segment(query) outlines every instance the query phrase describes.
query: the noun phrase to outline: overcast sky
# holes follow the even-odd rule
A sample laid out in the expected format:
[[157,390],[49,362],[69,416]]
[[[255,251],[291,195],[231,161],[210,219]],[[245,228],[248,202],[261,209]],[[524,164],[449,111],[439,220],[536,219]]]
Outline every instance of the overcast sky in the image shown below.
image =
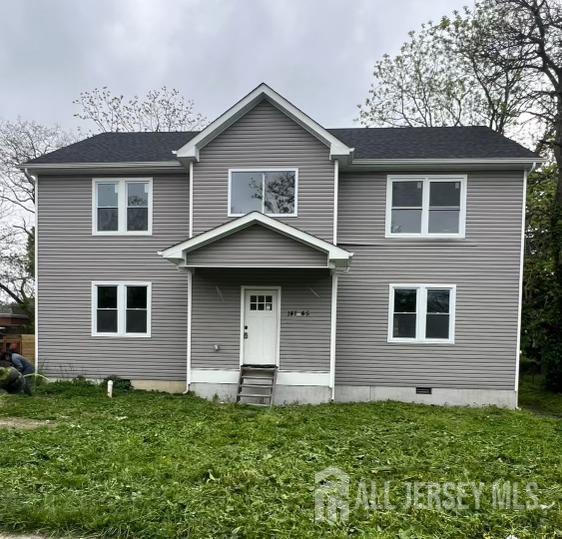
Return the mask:
[[177,88],[194,101],[198,111],[213,119],[261,82],[266,82],[326,127],[353,126],[357,105],[367,96],[373,63],[385,53],[395,54],[410,31],[429,19],[436,20],[471,1],[463,0],[0,0],[0,118],[13,119],[19,116],[45,123],[57,123],[69,127],[75,125],[73,100],[81,91],[107,85],[116,93],[140,94],[163,85]]

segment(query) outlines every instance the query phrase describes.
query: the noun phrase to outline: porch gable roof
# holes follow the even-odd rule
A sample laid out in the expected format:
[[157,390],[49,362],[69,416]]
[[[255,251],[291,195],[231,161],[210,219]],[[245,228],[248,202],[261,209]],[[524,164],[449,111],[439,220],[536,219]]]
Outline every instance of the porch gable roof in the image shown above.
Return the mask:
[[256,211],[233,220],[158,252],[159,255],[179,265],[187,265],[187,254],[205,246],[209,245],[254,225],[259,225],[288,238],[322,252],[326,254],[329,267],[345,267],[350,263],[353,253],[299,229]]

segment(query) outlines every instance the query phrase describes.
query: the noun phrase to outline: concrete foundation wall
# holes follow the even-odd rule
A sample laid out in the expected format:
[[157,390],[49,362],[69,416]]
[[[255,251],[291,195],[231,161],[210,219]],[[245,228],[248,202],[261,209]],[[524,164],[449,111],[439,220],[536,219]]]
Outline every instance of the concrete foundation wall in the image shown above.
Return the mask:
[[[516,409],[518,396],[517,391],[503,390],[467,389],[432,388],[432,395],[416,394],[415,387],[360,386],[340,385],[335,387],[335,401],[343,403],[383,401],[393,401],[433,405],[480,407],[485,406],[495,406],[508,409]],[[330,402],[331,392],[329,387],[318,385],[291,385],[277,384],[274,396],[274,405],[303,404],[320,404]],[[217,399],[223,402],[236,402],[237,383],[203,382],[193,382],[189,389],[196,395],[209,400]],[[133,387],[138,390],[157,391],[178,394],[185,392],[185,382],[154,380],[131,380]],[[101,379],[92,379],[93,382],[102,383]],[[64,381],[64,377],[56,380]]]
[[362,386],[355,386],[343,385],[336,386],[335,397],[336,402],[356,402],[385,401],[389,400],[412,403],[454,406],[483,406],[492,405],[504,408],[513,409],[517,408],[517,392],[512,390],[468,389],[432,388],[432,394],[416,394],[416,389],[412,387]]

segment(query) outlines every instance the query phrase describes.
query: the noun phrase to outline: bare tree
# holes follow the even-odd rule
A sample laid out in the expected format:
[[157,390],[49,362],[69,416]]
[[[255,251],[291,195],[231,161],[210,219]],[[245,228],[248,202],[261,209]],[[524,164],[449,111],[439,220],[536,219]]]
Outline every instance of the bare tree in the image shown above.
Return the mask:
[[0,121],[0,179],[2,187],[0,197],[8,204],[12,205],[17,228],[28,235],[32,233],[35,209],[35,178],[25,170],[21,171],[18,167],[21,163],[40,157],[74,141],[73,136],[57,126],[47,127],[32,121],[28,121],[19,118],[14,122]]
[[14,122],[0,121],[0,296],[20,305],[32,315],[33,301],[35,229],[34,225],[35,207],[35,178],[26,170],[22,171],[18,168],[19,164],[41,156],[73,141],[72,136],[59,127],[47,127],[34,122],[18,119]]
[[79,97],[73,103],[79,106],[79,112],[74,116],[90,124],[95,132],[146,131],[165,131],[198,130],[206,124],[206,117],[194,111],[194,101],[185,98],[177,89],[169,89],[164,85],[161,89],[147,91],[147,95],[140,97],[136,95],[131,98],[126,98],[122,95],[114,95],[108,87],[96,88],[91,91],[82,92]]

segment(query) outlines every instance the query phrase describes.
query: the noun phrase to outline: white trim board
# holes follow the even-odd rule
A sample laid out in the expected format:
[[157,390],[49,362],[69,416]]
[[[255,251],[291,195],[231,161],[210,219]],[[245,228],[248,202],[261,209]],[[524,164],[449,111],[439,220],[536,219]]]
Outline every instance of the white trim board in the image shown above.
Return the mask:
[[[328,372],[318,371],[289,371],[279,370],[277,374],[277,385],[304,386],[329,386],[329,380],[330,376]],[[238,384],[240,372],[238,369],[210,369],[200,368],[192,370],[192,383],[209,383]]]
[[38,279],[39,273],[39,267],[38,262],[39,258],[39,193],[38,176],[35,176],[35,220],[34,224],[35,228],[34,233],[34,283],[35,299],[34,318],[35,340],[34,346],[35,356],[34,365],[36,374],[39,372],[39,337],[40,333],[39,328],[39,283]]
[[524,258],[525,250],[526,207],[528,174],[528,173],[525,169],[523,176],[523,196],[522,205],[521,228],[520,251],[519,270],[518,293],[517,329],[515,359],[515,379],[514,388],[516,393],[518,393],[519,379],[520,358],[522,317],[523,283]]
[[329,384],[331,391],[331,400],[333,401],[335,397],[336,360],[337,328],[337,311],[338,289],[338,275],[334,271],[331,276],[331,292],[330,327],[330,361]]
[[337,158],[350,159],[354,149],[347,146],[319,124],[267,85],[262,83],[225,112],[189,141],[176,152],[176,157],[182,162],[193,160],[199,161],[199,153],[201,149],[262,101],[266,100],[330,148],[330,158]]
[[187,319],[186,350],[186,392],[190,391],[191,377],[192,351],[192,301],[193,279],[193,274],[191,270],[187,270]]
[[530,158],[415,158],[393,159],[354,159],[351,164],[345,167],[346,170],[411,170],[415,171],[428,170],[464,170],[468,169],[472,170],[493,169],[523,169],[531,170],[539,164],[546,162],[546,159],[535,157]]
[[295,240],[327,253],[329,261],[336,266],[347,266],[350,262],[353,254],[328,242],[259,212],[252,212],[247,214],[164,250],[157,252],[160,256],[180,264],[185,263],[186,253],[230,235],[254,224],[259,224]]

